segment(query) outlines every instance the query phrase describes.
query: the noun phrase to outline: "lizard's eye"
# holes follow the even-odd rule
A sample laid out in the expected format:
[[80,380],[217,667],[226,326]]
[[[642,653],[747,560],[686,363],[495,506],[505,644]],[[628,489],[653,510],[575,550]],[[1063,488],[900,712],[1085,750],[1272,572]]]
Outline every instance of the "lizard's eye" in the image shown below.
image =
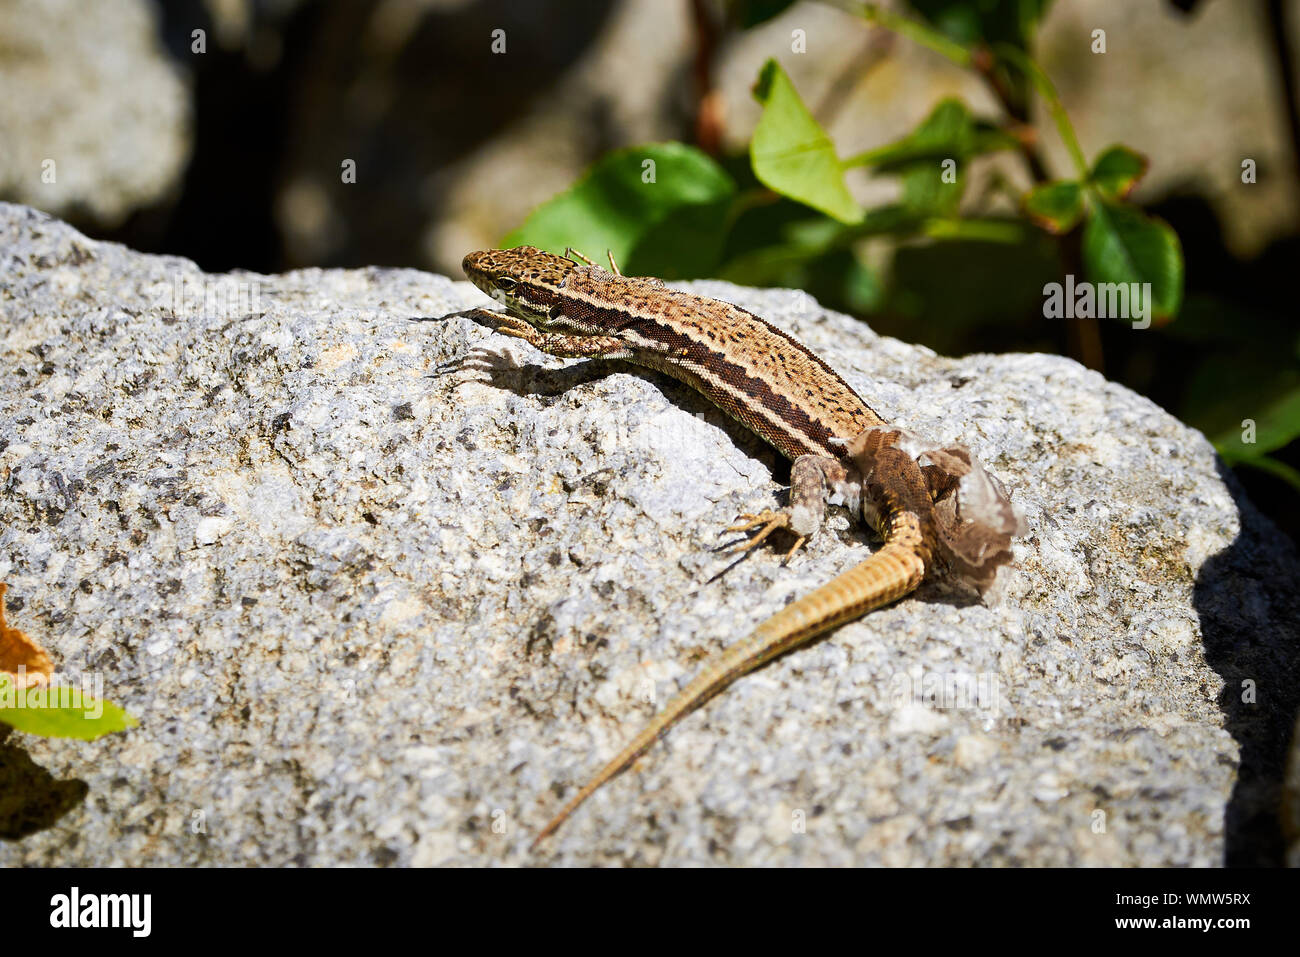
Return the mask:
[[496,286],[503,291],[510,292],[514,290],[517,285],[517,281],[507,277],[500,277],[496,279]]

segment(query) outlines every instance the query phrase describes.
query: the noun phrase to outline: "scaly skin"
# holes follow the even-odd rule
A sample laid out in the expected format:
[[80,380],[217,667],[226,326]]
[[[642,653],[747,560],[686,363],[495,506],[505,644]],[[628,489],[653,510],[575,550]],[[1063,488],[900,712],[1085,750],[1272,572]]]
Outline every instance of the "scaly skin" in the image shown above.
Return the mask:
[[871,475],[863,477],[849,455],[845,440],[886,424],[829,366],[791,337],[737,306],[667,289],[660,280],[623,276],[530,247],[470,253],[463,263],[470,280],[507,308],[510,318],[487,312],[478,317],[554,356],[617,358],[664,372],[692,386],[791,459],[805,482],[792,488],[791,508],[749,523],[766,527],[749,542],[755,544],[776,528],[791,527],[803,539],[819,524],[827,485],[858,492],[870,503],[885,544],[865,561],[776,613],[708,663],[629,744],[582,787],[537,835],[533,847],[555,831],[593,792],[636,760],[677,722],[744,674],[838,626],[911,593],[923,580],[934,558],[936,521],[929,486],[917,462],[883,437],[871,444]]

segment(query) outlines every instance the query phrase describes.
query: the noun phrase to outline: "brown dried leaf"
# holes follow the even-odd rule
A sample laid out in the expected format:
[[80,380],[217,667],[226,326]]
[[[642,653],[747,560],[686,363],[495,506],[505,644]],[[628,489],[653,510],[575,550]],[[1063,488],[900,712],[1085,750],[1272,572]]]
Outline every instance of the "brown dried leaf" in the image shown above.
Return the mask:
[[52,660],[42,647],[19,630],[8,626],[5,615],[4,597],[8,586],[0,582],[0,672],[6,673],[19,690],[46,682],[53,672]]

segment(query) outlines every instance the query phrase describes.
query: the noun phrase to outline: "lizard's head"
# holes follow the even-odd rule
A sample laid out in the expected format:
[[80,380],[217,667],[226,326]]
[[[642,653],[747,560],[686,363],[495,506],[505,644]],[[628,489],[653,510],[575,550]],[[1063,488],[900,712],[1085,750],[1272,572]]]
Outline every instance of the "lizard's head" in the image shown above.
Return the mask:
[[484,250],[470,253],[463,260],[462,267],[469,280],[485,293],[505,306],[509,313],[543,329],[549,320],[551,307],[556,303],[555,291],[563,287],[577,265],[572,261],[529,245],[503,250]]

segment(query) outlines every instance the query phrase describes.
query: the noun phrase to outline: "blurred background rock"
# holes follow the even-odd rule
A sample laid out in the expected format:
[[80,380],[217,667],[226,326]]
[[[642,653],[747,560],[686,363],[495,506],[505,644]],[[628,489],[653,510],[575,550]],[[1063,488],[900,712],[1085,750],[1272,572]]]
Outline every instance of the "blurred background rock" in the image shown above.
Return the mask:
[[[733,4],[717,0],[104,0],[0,0],[0,196],[48,210],[93,236],[193,259],[206,270],[280,271],[301,266],[410,266],[456,276],[465,251],[492,245],[610,149],[667,139],[693,143],[722,158],[742,155],[761,110],[749,91],[764,60],[776,56],[844,156],[896,139],[915,127],[941,97],[959,96],[977,113],[997,116],[1000,107],[980,78],[916,44],[823,5],[803,1],[750,29],[740,29]],[[1228,384],[1278,375],[1276,342],[1292,343],[1283,365],[1296,366],[1291,279],[1300,249],[1300,125],[1288,109],[1283,78],[1300,37],[1300,16],[1288,0],[1057,0],[1049,6],[1034,44],[1090,156],[1119,141],[1146,153],[1152,165],[1134,198],[1177,230],[1187,259],[1186,304],[1178,320],[1146,335],[1116,322],[1104,326],[1105,372],[1210,433],[1242,418],[1241,404],[1217,402]],[[1041,317],[1041,285],[1053,270],[1035,246],[990,261],[979,247],[874,239],[852,250],[881,288],[864,296],[834,285],[808,288],[829,306],[860,314],[877,330],[950,353],[1023,349],[1069,352],[1063,333]],[[1292,536],[1300,534],[1295,490],[1276,475],[1241,469],[1250,492]],[[993,193],[1003,180],[1022,192],[1032,183],[1018,155],[1002,154],[973,166],[968,194]],[[1043,109],[1033,109],[1037,141],[1053,174],[1066,175],[1071,167]],[[854,169],[847,183],[864,205],[887,199],[898,185]],[[1218,367],[1225,329],[1244,339],[1268,329],[1267,347]],[[1109,51],[1099,56],[1089,49],[1089,35],[1105,28]],[[808,54],[791,54],[791,31],[805,30]],[[1244,158],[1257,162],[1258,182],[1241,183]],[[1300,466],[1294,442],[1276,455],[1290,467]],[[41,178],[47,159],[57,164],[54,183]],[[340,176],[347,160],[355,161],[355,184]],[[505,54],[491,49],[497,31],[504,31]],[[990,290],[990,273],[1015,278]]]
[[174,60],[161,44],[159,11],[148,2],[0,1],[0,195],[103,231],[123,228],[126,219],[141,210],[174,204],[191,153],[193,112],[188,65]]

